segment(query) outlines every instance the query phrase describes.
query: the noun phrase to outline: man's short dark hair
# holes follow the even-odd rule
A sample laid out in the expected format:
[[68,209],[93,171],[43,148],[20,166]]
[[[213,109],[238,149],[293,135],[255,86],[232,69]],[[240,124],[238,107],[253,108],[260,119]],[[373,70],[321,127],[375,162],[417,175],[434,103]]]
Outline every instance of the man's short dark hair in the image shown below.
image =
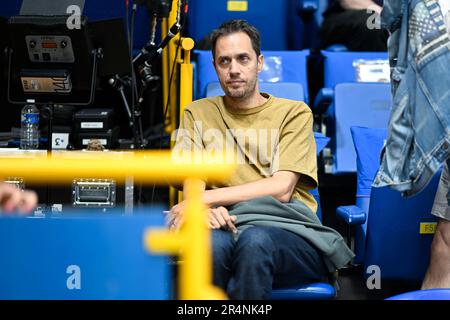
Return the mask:
[[252,46],[257,56],[259,57],[261,53],[261,45],[260,34],[258,30],[253,26],[249,24],[246,20],[232,20],[222,24],[219,28],[213,31],[210,37],[212,45],[212,49],[213,59],[215,59],[216,48],[216,44],[218,39],[223,36],[229,35],[234,33],[243,32],[247,34],[251,40]]

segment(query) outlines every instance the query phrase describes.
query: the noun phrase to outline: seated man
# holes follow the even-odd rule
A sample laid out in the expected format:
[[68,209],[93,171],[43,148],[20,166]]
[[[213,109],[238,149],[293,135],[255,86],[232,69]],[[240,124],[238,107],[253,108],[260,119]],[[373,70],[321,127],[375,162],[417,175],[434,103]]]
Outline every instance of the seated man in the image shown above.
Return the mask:
[[321,42],[321,48],[325,49],[329,46],[335,44],[343,44],[351,51],[387,51],[387,44],[388,32],[375,25],[375,17],[381,13],[383,0],[329,0],[328,8],[325,12],[320,34]]
[[[179,129],[176,134],[176,144],[173,151],[204,151],[223,155],[237,164],[237,170],[224,184],[218,185],[205,182],[204,203],[209,207],[208,226],[212,229],[213,263],[214,283],[224,289],[231,299],[269,299],[272,288],[292,286],[325,280],[328,274],[345,265],[353,256],[340,235],[332,229],[322,226],[316,215],[317,204],[309,191],[317,187],[317,170],[315,144],[312,128],[313,121],[312,112],[304,102],[283,99],[259,92],[258,75],[263,68],[264,58],[261,54],[259,32],[244,20],[234,20],[221,25],[212,35],[213,63],[225,96],[201,99],[192,103],[185,109]],[[171,228],[177,229],[182,225],[184,201],[172,208],[168,218]]]
[[13,186],[6,183],[0,182],[0,213],[5,213],[7,214],[16,211],[20,213],[28,213],[32,211],[37,203],[37,196],[34,192],[30,191],[23,191]]

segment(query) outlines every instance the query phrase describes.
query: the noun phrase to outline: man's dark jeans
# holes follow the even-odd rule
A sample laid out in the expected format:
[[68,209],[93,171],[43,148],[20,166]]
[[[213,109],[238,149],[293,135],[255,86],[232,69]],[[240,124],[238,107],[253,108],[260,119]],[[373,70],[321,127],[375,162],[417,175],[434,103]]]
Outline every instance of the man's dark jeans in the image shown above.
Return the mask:
[[314,248],[303,238],[291,232],[276,227],[250,227],[242,232],[237,241],[235,241],[231,232],[222,230],[213,230],[213,263],[214,283],[226,291],[230,299],[269,299],[273,288],[280,288],[316,282],[325,280],[327,275],[327,269],[319,252]]

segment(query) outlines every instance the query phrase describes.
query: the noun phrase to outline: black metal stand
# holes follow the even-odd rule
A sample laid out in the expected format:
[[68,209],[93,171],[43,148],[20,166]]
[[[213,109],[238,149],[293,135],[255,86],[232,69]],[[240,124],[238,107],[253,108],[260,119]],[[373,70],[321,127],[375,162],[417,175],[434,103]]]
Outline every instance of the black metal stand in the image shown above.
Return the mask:
[[117,75],[115,75],[115,76],[109,79],[109,84],[120,93],[121,98],[126,111],[129,119],[129,125],[132,127],[134,125],[134,121],[133,116],[128,103],[125,93],[124,88],[128,81],[123,79]]
[[43,117],[47,118],[47,149],[48,153],[51,153],[52,149],[52,143],[53,123],[54,105],[53,103],[49,103],[42,108],[42,113],[45,114],[43,113],[47,114]]

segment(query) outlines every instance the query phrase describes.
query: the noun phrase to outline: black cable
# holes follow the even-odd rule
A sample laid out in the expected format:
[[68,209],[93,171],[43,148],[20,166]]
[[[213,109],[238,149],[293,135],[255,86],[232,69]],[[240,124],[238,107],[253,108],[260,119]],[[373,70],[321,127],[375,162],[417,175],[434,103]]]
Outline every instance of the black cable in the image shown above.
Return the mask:
[[134,37],[134,33],[135,17],[137,9],[136,5],[133,0],[132,3],[131,21],[129,27],[129,31],[130,35],[129,44],[130,56],[132,59],[133,55]]
[[133,86],[134,90],[134,95],[136,101],[138,96],[138,91],[136,77],[135,71],[133,67],[134,63],[133,62],[133,56],[134,38],[135,24],[135,20],[137,12],[137,6],[134,2],[136,1],[134,0],[133,1],[132,13],[131,20],[131,24],[130,28],[131,32],[130,53],[132,70],[132,75],[134,79],[134,83],[135,85]]
[[[176,64],[178,55],[179,49],[181,45],[181,41],[179,41],[177,46],[172,68],[171,77],[170,75],[169,83],[167,99],[166,106],[164,111],[163,120],[165,122],[168,112],[170,99],[171,87],[173,79]],[[162,130],[161,128],[160,135],[160,139],[159,150],[163,149],[162,148],[162,144],[164,129],[165,127],[163,122]],[[186,21],[186,14],[183,14],[183,20],[181,26],[180,33],[180,38],[182,33],[184,29]],[[156,188],[156,184],[154,182],[152,189],[151,201],[151,205],[153,205],[155,189]],[[183,10],[184,5],[182,0],[182,5],[180,9]]]
[[135,114],[136,108],[136,100],[137,96],[136,93],[137,85],[135,72],[133,62],[133,54],[134,38],[135,18],[137,9],[137,5],[136,5],[134,0],[132,2],[131,24],[130,25],[130,48],[131,80],[131,101],[132,121],[133,125],[132,128],[135,148],[140,146],[138,133],[137,132],[137,127]]
[[[172,68],[172,70],[169,82],[168,95],[166,104],[163,117],[163,121],[165,122],[168,113],[169,107],[171,89],[174,73],[175,68],[179,49],[180,45],[180,42],[177,47],[175,56]],[[160,135],[160,140],[159,147],[158,151],[162,149],[162,143],[165,126],[163,122],[162,130],[161,128]],[[156,185],[154,182],[152,189],[151,204],[153,204]]]
[[130,51],[130,56],[132,57],[131,40],[130,33],[129,16],[129,0],[125,0],[126,6],[125,20],[127,33],[129,49]]

